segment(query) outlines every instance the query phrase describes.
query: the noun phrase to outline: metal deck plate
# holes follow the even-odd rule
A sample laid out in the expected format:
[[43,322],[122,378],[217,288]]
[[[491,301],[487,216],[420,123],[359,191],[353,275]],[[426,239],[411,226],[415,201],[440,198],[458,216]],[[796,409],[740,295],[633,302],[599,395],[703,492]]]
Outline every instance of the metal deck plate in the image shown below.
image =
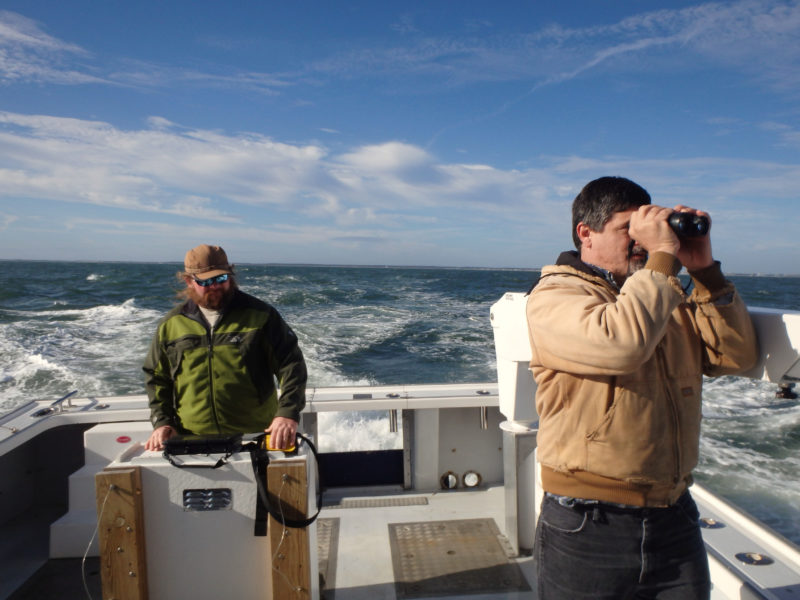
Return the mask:
[[317,532],[318,566],[319,570],[321,595],[325,600],[329,600],[334,597],[333,592],[335,585],[335,579],[338,545],[339,523],[339,518],[319,518],[317,521]]
[[428,505],[428,499],[423,496],[414,496],[412,497],[404,496],[402,497],[376,498],[342,498],[339,502],[331,504],[324,504],[325,508],[373,508]]
[[502,537],[493,519],[458,520],[389,524],[389,532],[397,598],[401,600],[441,595],[486,594],[523,591],[531,589],[518,565],[509,559],[501,542]]

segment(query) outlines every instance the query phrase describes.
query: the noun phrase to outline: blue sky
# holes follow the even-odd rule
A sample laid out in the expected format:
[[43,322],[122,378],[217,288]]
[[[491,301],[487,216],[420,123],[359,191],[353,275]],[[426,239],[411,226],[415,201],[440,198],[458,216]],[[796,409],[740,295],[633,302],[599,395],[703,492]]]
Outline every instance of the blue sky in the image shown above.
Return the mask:
[[0,259],[177,261],[196,243],[221,243],[234,262],[322,263],[502,267],[540,267],[571,247],[569,205],[584,183],[602,175],[622,175],[638,181],[661,205],[688,204],[712,213],[714,253],[728,272],[800,273],[800,3],[763,0],[722,2],[562,1],[458,2],[454,1],[262,2],[187,0],[87,1],[4,0],[0,14]]

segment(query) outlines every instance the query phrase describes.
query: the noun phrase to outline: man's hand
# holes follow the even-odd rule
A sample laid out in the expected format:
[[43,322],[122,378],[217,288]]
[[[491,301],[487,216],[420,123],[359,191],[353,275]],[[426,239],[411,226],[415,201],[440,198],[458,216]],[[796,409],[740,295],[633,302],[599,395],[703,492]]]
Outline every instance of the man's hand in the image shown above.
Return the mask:
[[629,236],[651,254],[657,252],[665,252],[677,257],[682,243],[668,224],[668,217],[673,211],[668,208],[655,205],[643,205],[631,214],[630,223],[628,232]]
[[163,450],[164,442],[170,437],[176,433],[175,429],[169,425],[165,425],[154,430],[151,435],[145,443],[145,449],[149,451],[158,451]]
[[284,417],[275,417],[265,432],[270,435],[270,446],[277,449],[287,449],[294,445],[298,423],[292,419]]
[[687,212],[700,216],[704,216],[709,219],[709,232],[703,236],[680,238],[680,247],[677,257],[688,271],[693,271],[702,269],[711,266],[714,261],[711,248],[710,233],[710,228],[711,220],[709,214],[683,205],[677,205],[673,210],[677,212]]

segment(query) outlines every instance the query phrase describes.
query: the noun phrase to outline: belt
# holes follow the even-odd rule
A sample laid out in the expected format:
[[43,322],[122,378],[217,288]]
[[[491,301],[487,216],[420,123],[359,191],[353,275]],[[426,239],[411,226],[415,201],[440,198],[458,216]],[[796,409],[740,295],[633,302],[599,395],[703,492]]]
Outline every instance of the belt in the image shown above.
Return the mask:
[[646,507],[605,502],[596,500],[567,497],[545,492],[545,496],[552,499],[562,506],[581,511],[602,511],[617,514],[626,514],[634,516],[643,516],[668,509],[670,509],[690,499],[690,495],[687,489],[676,501],[673,505],[662,507]]

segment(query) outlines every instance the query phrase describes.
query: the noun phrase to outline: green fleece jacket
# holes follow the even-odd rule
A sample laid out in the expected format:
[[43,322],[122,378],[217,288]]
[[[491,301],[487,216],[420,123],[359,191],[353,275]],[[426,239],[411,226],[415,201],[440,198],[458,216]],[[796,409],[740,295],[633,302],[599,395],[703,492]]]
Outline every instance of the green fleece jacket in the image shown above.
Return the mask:
[[[305,404],[306,365],[296,336],[275,308],[237,289],[214,328],[210,328],[197,305],[190,300],[170,311],[160,322],[143,367],[153,427],[169,425],[184,433],[202,434],[263,431],[276,415],[297,420]],[[276,378],[280,387],[280,399],[275,386]]]

